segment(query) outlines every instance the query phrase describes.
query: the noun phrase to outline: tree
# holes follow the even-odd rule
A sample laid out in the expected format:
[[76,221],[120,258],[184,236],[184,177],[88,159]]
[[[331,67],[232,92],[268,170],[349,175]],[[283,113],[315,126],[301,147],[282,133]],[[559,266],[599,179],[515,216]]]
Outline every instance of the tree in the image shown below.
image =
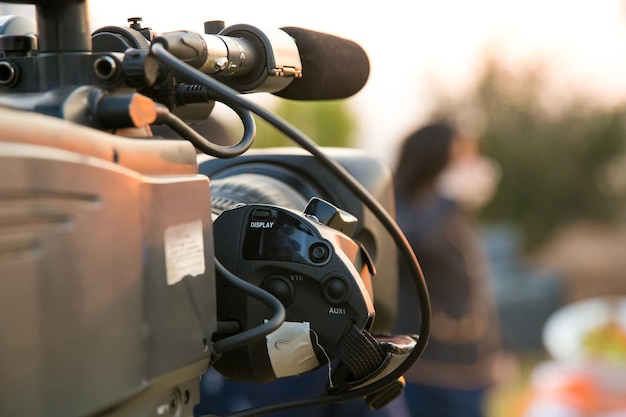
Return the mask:
[[[273,112],[291,124],[315,142],[320,146],[347,147],[352,145],[353,141],[352,137],[356,126],[356,121],[344,101],[337,100],[331,101],[301,101],[281,100]],[[254,147],[296,146],[294,142],[263,120],[256,118],[257,126],[257,136],[255,140]]]
[[524,232],[526,249],[531,248],[545,241],[560,227],[572,222],[586,220],[605,222],[616,221],[624,208],[626,170],[622,169],[626,147],[626,107],[622,105],[613,107],[599,105],[588,96],[571,94],[565,97],[550,95],[545,67],[539,64],[532,68],[511,72],[494,59],[488,61],[478,82],[468,95],[459,98],[441,97],[436,112],[459,115],[468,109],[482,120],[481,142],[484,153],[498,161],[502,171],[502,179],[496,195],[480,214],[483,221],[503,221],[517,224]]

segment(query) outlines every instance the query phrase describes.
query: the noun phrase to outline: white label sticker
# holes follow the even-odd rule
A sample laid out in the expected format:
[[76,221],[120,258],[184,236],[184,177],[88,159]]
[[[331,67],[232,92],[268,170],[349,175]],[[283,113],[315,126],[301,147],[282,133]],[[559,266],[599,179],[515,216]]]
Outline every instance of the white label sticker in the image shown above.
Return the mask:
[[173,285],[180,281],[186,276],[195,276],[205,273],[204,244],[201,219],[195,221],[166,228],[164,235],[166,274],[168,285]]
[[282,377],[298,375],[313,369],[320,365],[314,351],[310,334],[310,323],[284,322],[277,330],[266,336],[267,347],[271,364],[274,372],[277,377]]

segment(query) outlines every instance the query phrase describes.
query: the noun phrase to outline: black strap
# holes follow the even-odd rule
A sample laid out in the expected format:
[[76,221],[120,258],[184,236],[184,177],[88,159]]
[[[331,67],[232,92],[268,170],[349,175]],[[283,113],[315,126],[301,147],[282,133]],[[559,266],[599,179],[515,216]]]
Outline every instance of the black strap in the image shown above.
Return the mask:
[[[328,388],[328,393],[344,392],[361,384],[376,375],[384,366],[388,358],[388,354],[371,334],[365,330],[360,330],[353,324],[340,340],[337,346],[337,356],[340,361],[332,377],[332,385]],[[378,391],[367,396],[365,400],[369,407],[376,410],[384,407],[401,394],[405,384],[403,378]]]
[[380,367],[386,356],[386,353],[371,334],[365,330],[360,330],[353,324],[340,340],[337,346],[337,355],[341,363],[348,368],[350,375],[351,381],[357,381],[369,375]]

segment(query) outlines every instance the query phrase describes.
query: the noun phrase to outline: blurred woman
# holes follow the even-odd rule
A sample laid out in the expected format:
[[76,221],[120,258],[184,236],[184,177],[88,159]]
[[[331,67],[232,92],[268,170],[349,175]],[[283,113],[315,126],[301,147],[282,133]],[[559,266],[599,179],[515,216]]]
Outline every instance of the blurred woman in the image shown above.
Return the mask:
[[[458,131],[454,125],[446,121],[436,121],[420,128],[406,138],[401,147],[395,174],[396,211],[397,221],[412,247],[423,271],[428,286],[432,308],[431,337],[423,355],[406,374],[407,385],[404,395],[413,417],[483,417],[487,391],[493,384],[500,347],[500,327],[493,295],[491,291],[489,266],[473,220],[473,213],[487,201],[494,191],[498,178],[498,171],[494,163],[479,153],[477,140]],[[419,318],[418,302],[405,266],[401,265],[399,312],[395,333],[409,333]]]

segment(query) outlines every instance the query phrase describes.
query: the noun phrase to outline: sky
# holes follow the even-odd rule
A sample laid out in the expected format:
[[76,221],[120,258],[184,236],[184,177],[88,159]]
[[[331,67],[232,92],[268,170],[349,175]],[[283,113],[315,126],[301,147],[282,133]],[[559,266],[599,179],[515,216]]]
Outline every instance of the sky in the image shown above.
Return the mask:
[[[488,46],[497,46],[502,59],[515,66],[538,57],[548,60],[553,70],[553,87],[566,91],[581,90],[607,101],[626,100],[626,0],[416,0],[412,1],[324,0],[292,2],[261,2],[257,0],[221,1],[178,0],[170,3],[141,0],[91,0],[88,4],[92,29],[109,25],[126,26],[128,17],[141,16],[144,24],[159,32],[182,29],[202,31],[204,20],[224,20],[227,26],[239,23],[262,27],[298,26],[350,39],[361,45],[368,55],[370,62],[370,76],[364,88],[346,101],[358,119],[357,146],[371,150],[391,162],[400,140],[424,120],[433,102],[432,87],[436,86],[450,92],[463,92],[472,84],[481,68],[481,57]],[[275,97],[268,93],[249,94],[251,99],[271,106]]]

